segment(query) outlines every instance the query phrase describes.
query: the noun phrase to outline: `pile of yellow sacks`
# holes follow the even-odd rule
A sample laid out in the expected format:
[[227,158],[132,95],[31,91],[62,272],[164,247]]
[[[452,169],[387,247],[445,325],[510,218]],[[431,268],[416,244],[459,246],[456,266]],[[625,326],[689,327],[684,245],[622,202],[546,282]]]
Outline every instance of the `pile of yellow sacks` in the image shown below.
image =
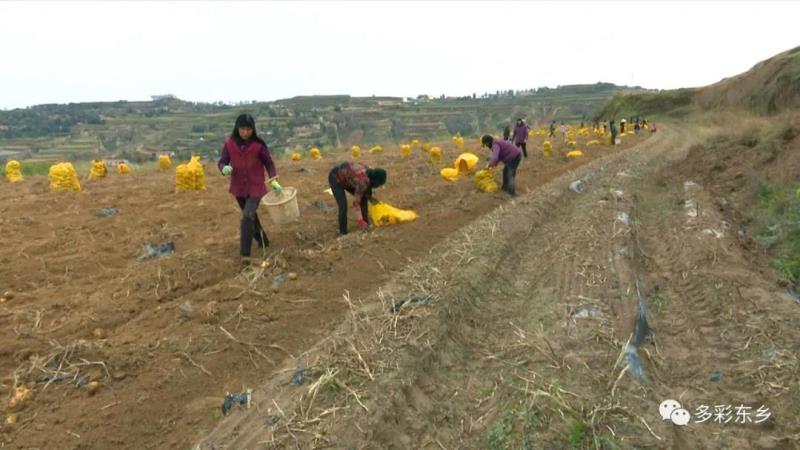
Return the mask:
[[107,168],[104,160],[93,160],[91,164],[89,179],[97,179],[106,177],[107,173]]
[[169,156],[170,155],[161,154],[163,155],[159,155],[159,164],[160,170],[165,171],[169,170],[171,167],[171,160]]
[[361,150],[359,146],[355,146],[355,145],[351,147],[351,154],[353,158],[357,158],[360,157],[361,153]]
[[475,184],[479,191],[491,193],[496,192],[500,189],[494,178],[494,170],[491,168],[487,168],[476,172],[475,179]]
[[11,160],[6,163],[5,169],[5,175],[9,182],[12,183],[18,182],[23,180],[23,177],[21,173],[21,164],[15,160]]
[[130,167],[125,163],[119,163],[117,166],[117,172],[122,175],[125,175],[130,173]]
[[180,192],[196,190],[205,190],[206,188],[204,181],[205,177],[203,165],[199,161],[201,156],[192,156],[189,163],[178,165],[176,169],[176,191]]
[[369,206],[369,211],[372,222],[375,226],[383,226],[393,224],[401,224],[411,222],[417,219],[418,215],[412,210],[403,210],[392,206],[386,203],[381,202]]
[[80,186],[77,173],[74,167],[71,163],[67,162],[52,165],[49,169],[48,177],[50,182],[50,188],[54,191],[80,191]]
[[454,167],[443,168],[440,173],[443,178],[448,181],[456,181],[461,175],[470,173],[474,168],[479,160],[478,156],[472,153],[467,152],[461,154],[454,162]]
[[318,160],[322,158],[321,153],[319,149],[317,148],[312,148],[309,152],[310,157],[314,160]]

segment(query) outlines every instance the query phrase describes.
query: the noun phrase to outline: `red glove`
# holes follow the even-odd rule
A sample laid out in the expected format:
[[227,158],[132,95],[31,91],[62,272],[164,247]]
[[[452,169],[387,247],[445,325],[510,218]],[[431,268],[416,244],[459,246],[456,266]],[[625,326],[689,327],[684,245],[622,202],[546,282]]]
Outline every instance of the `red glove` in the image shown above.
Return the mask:
[[357,223],[358,228],[362,230],[366,230],[368,227],[368,223],[362,218],[363,219],[359,219],[358,224]]

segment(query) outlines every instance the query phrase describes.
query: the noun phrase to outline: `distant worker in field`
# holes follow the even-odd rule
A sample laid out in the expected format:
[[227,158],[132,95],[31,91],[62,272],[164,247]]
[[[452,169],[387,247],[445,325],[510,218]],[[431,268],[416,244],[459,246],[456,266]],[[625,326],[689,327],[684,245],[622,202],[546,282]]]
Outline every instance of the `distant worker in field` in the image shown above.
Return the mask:
[[611,145],[615,145],[616,143],[617,130],[615,121],[613,119],[609,121],[610,125],[609,125],[611,136]]
[[622,118],[620,122],[620,134],[624,134],[625,133],[626,119]]
[[554,119],[553,121],[551,121],[549,128],[549,133],[548,137],[551,138],[555,138],[556,122]]
[[506,141],[510,141],[511,139],[511,127],[507,125],[504,129],[503,132],[503,139]]
[[521,161],[522,155],[519,149],[508,141],[497,141],[490,135],[484,135],[481,141],[483,146],[487,147],[492,151],[489,163],[487,164],[487,168],[491,168],[496,167],[501,160],[504,165],[501,189],[513,197],[516,196],[515,178],[517,169]]
[[638,135],[640,131],[641,128],[639,123],[638,120],[635,123],[634,127],[634,131],[636,135]]
[[562,134],[564,143],[567,143],[568,139],[568,131],[567,127],[563,121],[562,121],[560,126],[559,129]]
[[328,180],[334,197],[338,206],[338,222],[340,235],[348,234],[347,225],[347,203],[345,191],[351,193],[354,198],[352,205],[356,211],[358,228],[365,231],[370,227],[367,201],[374,203],[379,202],[373,196],[373,189],[385,185],[387,178],[386,170],[379,168],[370,168],[363,164],[352,162],[342,162],[333,167],[329,174]]
[[518,118],[516,124],[513,135],[513,142],[516,147],[521,149],[525,158],[527,158],[527,154],[526,143],[528,138],[529,128],[522,118]]
[[[218,167],[223,175],[231,177],[229,191],[236,199],[242,212],[240,224],[240,254],[244,257],[250,257],[252,244],[254,238],[260,248],[268,247],[269,241],[257,215],[257,209],[261,199],[267,193],[266,182],[270,181],[270,188],[280,195],[282,188],[277,179],[276,168],[266,143],[257,135],[254,118],[249,114],[242,114],[237,117],[233,130],[222,146]],[[265,180],[265,168],[269,176],[269,180]]]

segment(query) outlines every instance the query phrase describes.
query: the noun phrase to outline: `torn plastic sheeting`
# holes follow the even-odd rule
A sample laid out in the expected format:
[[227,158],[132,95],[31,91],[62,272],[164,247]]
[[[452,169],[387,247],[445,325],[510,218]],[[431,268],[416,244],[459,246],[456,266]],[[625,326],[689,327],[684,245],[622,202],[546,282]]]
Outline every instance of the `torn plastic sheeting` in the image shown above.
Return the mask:
[[148,243],[143,246],[141,254],[137,260],[142,261],[153,259],[159,257],[165,256],[171,254],[175,252],[175,244],[172,242],[165,243],[159,244],[154,244]]
[[408,296],[407,298],[396,301],[390,309],[391,312],[397,314],[403,306],[412,303],[418,303],[426,305],[429,304],[432,299],[432,296],[428,294],[423,294],[415,293]]
[[584,191],[586,186],[585,182],[581,180],[576,180],[572,182],[571,182],[569,186],[569,189],[577,193],[580,193]]
[[273,276],[272,281],[272,286],[277,287],[278,287],[284,284],[287,278],[286,275],[282,274],[280,275]]
[[280,417],[276,415],[269,415],[265,421],[265,425],[269,427],[275,426],[280,420]]
[[221,409],[223,416],[226,416],[232,408],[237,405],[245,406],[248,410],[251,404],[252,390],[248,389],[247,391],[239,394],[226,393],[225,397],[221,406]]
[[96,216],[101,217],[110,217],[117,214],[118,210],[115,208],[103,208],[95,214]]
[[638,354],[637,349],[651,333],[651,329],[647,321],[646,314],[646,307],[642,298],[640,281],[637,275],[635,282],[637,297],[637,314],[635,320],[632,341],[626,344],[625,353],[625,359],[628,365],[631,375],[641,384],[647,383],[646,377]]
[[302,385],[304,383],[307,372],[309,372],[308,369],[302,368],[298,368],[293,374],[291,380],[291,384],[296,385]]
[[568,307],[568,312],[571,317],[576,318],[595,318],[600,314],[600,310],[596,306],[588,305],[583,306],[579,306],[573,309]]

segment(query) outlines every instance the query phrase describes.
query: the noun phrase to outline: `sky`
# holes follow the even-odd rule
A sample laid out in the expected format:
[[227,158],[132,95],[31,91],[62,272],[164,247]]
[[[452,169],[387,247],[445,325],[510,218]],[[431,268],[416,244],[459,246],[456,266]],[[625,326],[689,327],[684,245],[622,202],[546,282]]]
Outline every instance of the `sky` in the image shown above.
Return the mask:
[[149,100],[151,95],[171,94],[185,100],[203,102],[268,101],[300,95],[331,95],[415,97],[420,94],[457,96],[502,90],[603,82],[659,89],[704,86],[745,71],[760,61],[799,45],[800,2],[664,2],[406,1],[377,1],[214,1],[60,2],[0,1],[0,109],[11,109],[46,103]]

